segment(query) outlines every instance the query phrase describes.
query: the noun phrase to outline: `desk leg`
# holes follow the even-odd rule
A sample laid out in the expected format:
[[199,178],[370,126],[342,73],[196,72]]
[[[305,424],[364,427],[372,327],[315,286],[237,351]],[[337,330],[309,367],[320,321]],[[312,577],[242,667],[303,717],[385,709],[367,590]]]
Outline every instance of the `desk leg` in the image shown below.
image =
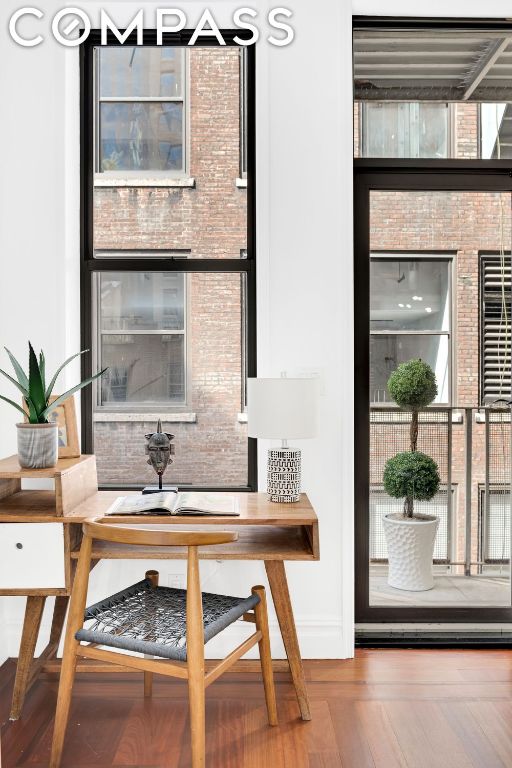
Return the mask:
[[309,701],[305,683],[304,671],[301,658],[293,613],[288,586],[284,562],[276,559],[276,561],[264,561],[274,604],[288,660],[301,714],[302,720],[311,720]]
[[10,720],[17,720],[20,716],[30,679],[35,649],[46,599],[46,596],[28,596],[27,598],[24,621],[16,672],[12,702],[10,716]]
[[44,663],[55,657],[57,653],[64,624],[69,599],[68,595],[56,596],[50,633],[49,643],[38,658],[34,660],[34,652],[40,628],[41,619],[46,597],[28,597],[25,615],[25,619],[19,654],[10,717],[11,721],[19,719],[25,698]]

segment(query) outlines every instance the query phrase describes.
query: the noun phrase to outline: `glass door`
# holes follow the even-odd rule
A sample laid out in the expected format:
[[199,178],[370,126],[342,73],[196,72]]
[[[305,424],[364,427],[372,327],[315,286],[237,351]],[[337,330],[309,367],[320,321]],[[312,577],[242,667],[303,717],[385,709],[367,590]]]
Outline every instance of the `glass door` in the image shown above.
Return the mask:
[[482,165],[462,170],[451,162],[413,161],[398,169],[385,161],[356,160],[355,202],[356,388],[356,621],[512,621],[510,569],[511,470],[510,365],[512,179],[498,163],[482,171]]

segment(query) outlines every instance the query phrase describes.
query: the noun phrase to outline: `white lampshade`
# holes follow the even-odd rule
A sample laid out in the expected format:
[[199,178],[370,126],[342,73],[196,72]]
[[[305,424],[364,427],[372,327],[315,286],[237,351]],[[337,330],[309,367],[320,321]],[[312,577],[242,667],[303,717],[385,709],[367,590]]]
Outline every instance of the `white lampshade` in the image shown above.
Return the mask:
[[304,378],[249,378],[247,394],[248,412],[248,436],[255,437],[281,439],[298,439],[315,437],[316,431],[316,380]]

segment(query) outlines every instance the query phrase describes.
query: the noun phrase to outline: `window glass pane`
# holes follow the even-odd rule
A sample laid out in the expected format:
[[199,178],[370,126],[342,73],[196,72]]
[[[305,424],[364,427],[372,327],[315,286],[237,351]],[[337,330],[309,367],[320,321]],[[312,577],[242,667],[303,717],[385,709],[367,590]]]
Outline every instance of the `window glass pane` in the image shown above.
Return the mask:
[[[155,251],[185,253],[189,259],[210,258],[240,258],[247,248],[247,189],[236,185],[236,181],[240,176],[241,140],[247,141],[247,132],[240,124],[246,120],[241,101],[246,93],[241,86],[241,56],[238,47],[198,47],[189,48],[181,47],[171,50],[172,55],[187,61],[188,85],[181,102],[165,102],[143,101],[99,101],[98,93],[93,218],[93,252],[99,256],[114,252],[147,253],[148,258],[158,257]],[[244,144],[242,156],[251,156]]]
[[123,330],[139,331],[158,330],[184,330],[184,285],[185,281],[183,273],[141,273],[125,272],[113,273],[105,272],[100,275],[100,331]]
[[101,405],[108,405],[166,403],[182,403],[185,399],[185,379],[184,334],[156,334],[152,335],[126,334],[102,334],[100,342],[101,367],[108,367],[107,373],[102,377],[101,396]]
[[512,104],[502,103],[489,103],[480,105],[481,153],[482,159],[506,159],[512,157]]
[[171,102],[155,103],[115,103],[101,102],[99,120],[100,144],[100,167],[102,171],[173,170],[181,170],[183,166],[183,104]]
[[370,398],[372,403],[392,403],[393,401],[387,389],[387,382],[392,372],[402,363],[415,358],[421,358],[434,370],[438,387],[438,393],[435,403],[447,403],[449,399],[448,350],[449,350],[448,337],[439,335],[374,335],[370,339]]
[[448,104],[420,103],[411,107],[411,113],[410,130],[413,135],[417,132],[418,138],[418,158],[448,158]]
[[448,156],[448,105],[436,103],[414,103],[400,102],[396,103],[370,102],[365,103],[362,113],[363,127],[363,145],[364,157],[395,157],[444,158]]
[[109,368],[101,382],[95,385],[94,444],[100,483],[143,484],[154,483],[155,479],[144,455],[144,435],[155,430],[157,419],[161,417],[164,431],[175,435],[176,455],[166,474],[167,482],[183,485],[246,485],[248,468],[247,426],[242,417],[246,368],[244,334],[247,310],[246,276],[238,273],[205,272],[185,273],[119,273],[94,274],[97,307],[96,365]]
[[99,64],[100,96],[104,98],[113,97],[180,97],[182,93],[182,49],[174,47],[138,47],[122,45],[98,48]]
[[404,254],[403,259],[372,259],[370,267],[371,313],[370,317],[372,330],[419,330],[449,331],[450,327],[449,282],[449,263],[445,261],[411,260],[411,256]]

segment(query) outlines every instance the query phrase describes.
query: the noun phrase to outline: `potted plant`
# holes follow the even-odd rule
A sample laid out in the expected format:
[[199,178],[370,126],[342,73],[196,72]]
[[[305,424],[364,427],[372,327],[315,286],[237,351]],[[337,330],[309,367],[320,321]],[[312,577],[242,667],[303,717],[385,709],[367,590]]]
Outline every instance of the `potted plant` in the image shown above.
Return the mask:
[[422,591],[433,588],[432,564],[434,544],[439,522],[436,516],[414,512],[414,501],[430,501],[437,493],[440,483],[438,466],[431,457],[417,450],[419,410],[431,404],[437,395],[437,387],[435,375],[430,366],[420,359],[414,359],[400,365],[391,375],[388,382],[388,390],[398,406],[411,411],[410,436],[410,450],[396,454],[386,462],[383,478],[385,492],[392,497],[404,499],[403,512],[385,515],[383,523],[388,553],[388,582],[390,586],[403,590]]
[[17,424],[18,440],[18,459],[21,467],[30,469],[56,466],[58,455],[58,425],[48,421],[48,415],[69,397],[103,374],[105,369],[73,387],[50,403],[50,398],[59,374],[71,361],[88,350],[77,353],[69,358],[59,367],[48,386],[46,386],[45,357],[43,352],[37,357],[29,341],[29,362],[28,375],[9,350],[5,348],[13,367],[16,378],[12,377],[0,368],[0,372],[21,392],[26,409],[8,398],[0,395],[0,399],[10,404],[24,415],[29,421]]

